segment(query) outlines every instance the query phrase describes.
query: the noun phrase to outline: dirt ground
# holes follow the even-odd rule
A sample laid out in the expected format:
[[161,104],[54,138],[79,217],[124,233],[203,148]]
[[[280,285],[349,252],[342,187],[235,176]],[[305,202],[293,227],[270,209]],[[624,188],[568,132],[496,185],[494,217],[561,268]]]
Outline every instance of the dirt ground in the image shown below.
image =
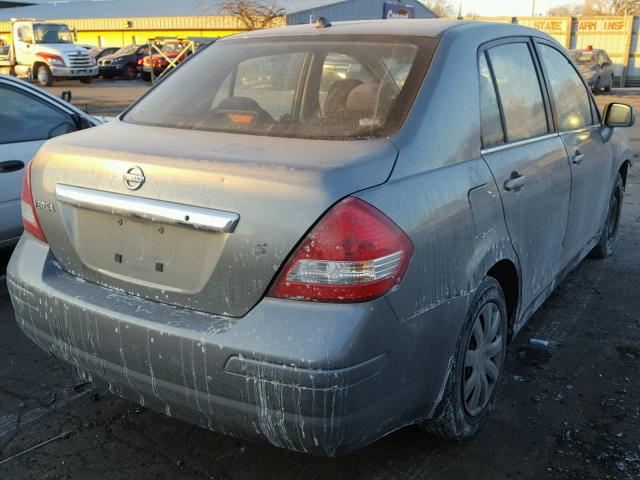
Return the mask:
[[[512,345],[496,408],[486,426],[474,439],[460,445],[432,439],[416,427],[407,427],[349,456],[336,459],[315,458],[212,433],[129,403],[83,382],[69,366],[38,351],[18,330],[5,286],[0,286],[0,479],[278,479],[342,479],[413,480],[423,478],[453,480],[476,479],[640,479],[640,217],[640,176],[636,165],[629,179],[616,255],[604,261],[586,259],[558,288]],[[629,131],[636,152],[640,152],[640,125]],[[552,341],[549,348],[529,346],[531,336]],[[620,98],[640,108],[640,97]],[[8,256],[0,258],[0,277]],[[615,97],[601,96],[598,101],[606,103]]]

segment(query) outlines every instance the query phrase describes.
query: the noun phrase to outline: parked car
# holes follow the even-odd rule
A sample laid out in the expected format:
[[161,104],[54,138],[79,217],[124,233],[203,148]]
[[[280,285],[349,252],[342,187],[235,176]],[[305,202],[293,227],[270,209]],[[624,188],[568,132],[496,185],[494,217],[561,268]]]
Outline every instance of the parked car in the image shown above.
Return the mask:
[[571,55],[580,68],[580,71],[585,78],[588,84],[594,93],[598,93],[602,91],[610,91],[613,85],[614,71],[612,62],[609,56],[605,50],[599,49],[589,48],[585,49],[570,50]]
[[96,62],[103,57],[107,55],[111,55],[121,49],[118,47],[95,47],[89,50],[89,54]]
[[0,97],[2,101],[0,112],[0,248],[13,246],[18,240],[23,230],[21,217],[20,194],[25,168],[45,140],[101,123],[98,119],[91,117],[73,106],[46,92],[23,81],[0,74]]
[[[193,54],[214,43],[218,39],[209,37],[190,37],[186,39],[166,39],[157,44],[163,53],[154,53],[151,55],[147,55],[138,61],[138,69],[141,73],[141,77],[146,81],[152,81],[152,67],[153,69],[153,77],[159,77],[168,68],[173,68],[170,64],[170,60],[175,62],[176,66],[180,64]],[[186,50],[190,42],[193,43],[193,49]]]
[[118,118],[105,126],[47,142],[32,164],[23,192],[25,232],[8,267],[8,283],[19,325],[42,348],[74,365],[89,378],[106,380],[116,393],[148,407],[210,429],[316,455],[343,455],[412,422],[446,438],[462,439],[474,435],[488,418],[503,371],[507,345],[567,274],[589,253],[601,259],[613,253],[628,170],[633,157],[622,129],[635,121],[631,107],[613,102],[600,112],[574,61],[557,41],[540,31],[516,25],[436,20],[388,20],[296,26],[241,34],[221,40],[181,66]]
[[[153,70],[153,76],[157,77],[163,73],[169,65],[169,60],[174,60],[182,53],[185,47],[185,42],[178,40],[173,40],[162,43],[159,47],[163,54],[155,53],[144,56],[139,64],[141,68],[141,78],[146,81],[151,81],[152,77],[152,68]],[[180,58],[177,63],[180,63],[186,59],[187,55],[183,54]]]
[[100,75],[107,79],[118,77],[123,77],[127,79],[135,79],[138,74],[137,65],[139,60],[145,56],[148,52],[148,46],[144,45],[131,45],[118,50],[114,54],[107,55],[100,59],[98,63],[99,67]]

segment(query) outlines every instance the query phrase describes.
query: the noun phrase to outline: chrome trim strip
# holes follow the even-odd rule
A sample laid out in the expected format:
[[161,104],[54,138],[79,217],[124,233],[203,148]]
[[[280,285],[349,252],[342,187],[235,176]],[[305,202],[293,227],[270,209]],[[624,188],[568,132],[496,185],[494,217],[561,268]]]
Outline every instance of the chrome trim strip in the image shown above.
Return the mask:
[[579,133],[587,131],[591,131],[596,130],[601,128],[601,124],[594,124],[584,127],[583,127],[576,129],[559,132],[560,137],[561,136],[566,136],[566,135]]
[[81,208],[118,215],[137,218],[150,221],[216,232],[233,233],[240,219],[240,215],[235,213],[175,203],[108,192],[60,184],[56,184],[56,197],[58,201]]
[[510,143],[496,146],[485,149],[481,149],[481,155],[493,153],[533,143],[560,136],[558,133],[552,133],[528,139]]

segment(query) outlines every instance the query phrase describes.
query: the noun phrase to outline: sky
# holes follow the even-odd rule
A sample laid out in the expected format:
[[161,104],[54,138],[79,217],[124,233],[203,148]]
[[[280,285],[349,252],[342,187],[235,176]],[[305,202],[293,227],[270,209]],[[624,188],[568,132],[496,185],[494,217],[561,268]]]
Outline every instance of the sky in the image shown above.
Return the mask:
[[[535,15],[544,15],[550,7],[562,4],[569,3],[570,0],[462,0],[462,11],[463,15],[472,11],[479,15],[486,16],[526,16],[531,15],[533,2],[535,1]],[[460,0],[451,0],[456,7],[457,12]]]

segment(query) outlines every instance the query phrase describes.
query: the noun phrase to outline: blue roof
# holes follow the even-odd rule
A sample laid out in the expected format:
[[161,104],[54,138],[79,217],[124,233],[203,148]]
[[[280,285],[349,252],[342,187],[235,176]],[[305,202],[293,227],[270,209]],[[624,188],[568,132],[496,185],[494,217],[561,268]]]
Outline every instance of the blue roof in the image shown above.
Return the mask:
[[[220,8],[222,2],[217,0],[76,0],[57,1],[48,0],[25,0],[38,5],[0,9],[0,21],[6,21],[12,18],[65,19],[100,18],[126,18],[149,17],[225,15]],[[277,5],[284,9],[286,14],[338,3],[340,0],[278,0]]]

